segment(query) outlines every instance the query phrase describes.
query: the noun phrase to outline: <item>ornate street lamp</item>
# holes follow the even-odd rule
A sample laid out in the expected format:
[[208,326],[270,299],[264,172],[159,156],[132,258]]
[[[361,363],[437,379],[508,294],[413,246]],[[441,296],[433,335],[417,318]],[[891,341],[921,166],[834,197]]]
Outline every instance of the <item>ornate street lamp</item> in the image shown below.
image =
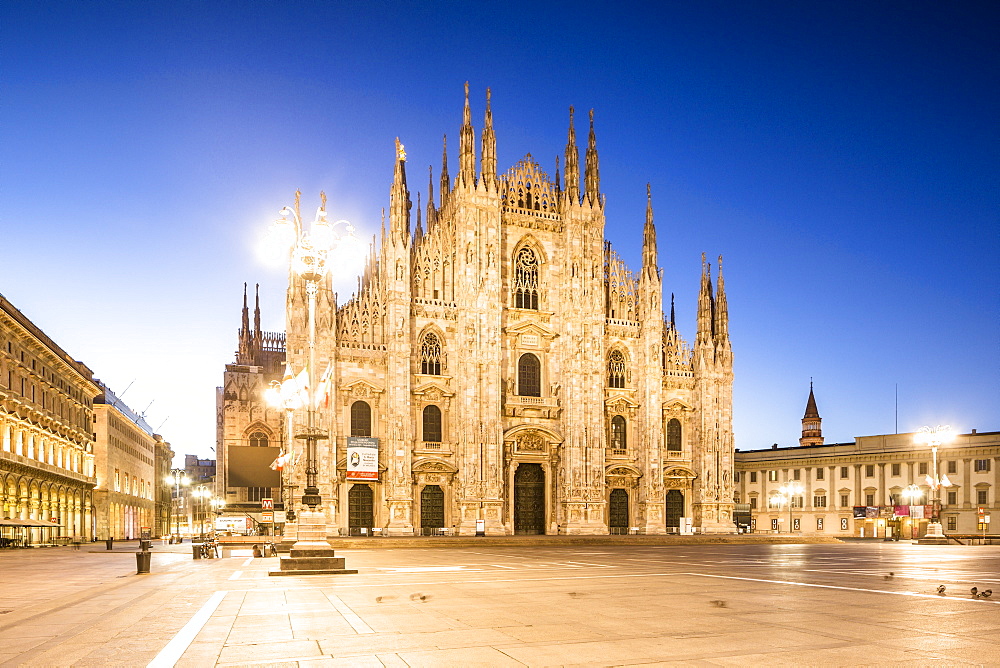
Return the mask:
[[175,536],[179,538],[180,534],[179,527],[179,511],[180,489],[181,485],[187,486],[190,482],[190,479],[186,477],[184,469],[171,469],[170,475],[166,476],[165,480],[166,484],[174,484],[175,488],[171,506],[175,521]]
[[920,542],[927,543],[947,544],[947,539],[943,532],[943,528],[940,522],[940,487],[951,487],[951,482],[946,475],[939,475],[938,447],[949,443],[955,438],[950,426],[938,426],[933,428],[928,426],[921,427],[914,437],[915,443],[929,445],[932,449],[933,460],[931,473],[927,474],[925,480],[934,494],[932,501],[932,517],[925,535]]
[[792,512],[793,501],[795,497],[800,495],[805,491],[802,485],[798,483],[787,483],[779,488],[780,495],[787,499],[787,504],[789,515],[789,533],[791,533],[793,529]]
[[[349,222],[342,220],[331,224],[327,219],[325,194],[321,194],[321,204],[309,231],[304,231],[298,211],[298,193],[295,206],[282,209],[270,232],[271,245],[288,253],[292,271],[305,281],[308,300],[308,360],[306,368],[307,386],[304,394],[307,411],[306,425],[296,437],[306,440],[306,484],[301,502],[310,510],[300,515],[297,546],[301,543],[326,544],[326,526],[322,512],[316,510],[322,503],[317,480],[318,472],[316,442],[329,436],[315,425],[315,319],[316,300],[320,282],[326,275],[331,252],[335,250],[340,254],[357,241],[353,234],[354,228]],[[345,226],[342,234],[335,233],[335,228],[341,225]]]
[[291,370],[291,366],[286,363],[286,370],[282,381],[272,380],[269,387],[264,393],[265,401],[270,405],[284,410],[286,431],[284,451],[279,459],[283,459],[278,470],[280,478],[280,500],[286,513],[286,537],[288,534],[288,524],[295,521],[294,511],[286,505],[284,497],[284,472],[286,468],[291,468],[295,464],[294,447],[294,411],[301,407],[308,397],[302,398],[306,388],[300,387]]

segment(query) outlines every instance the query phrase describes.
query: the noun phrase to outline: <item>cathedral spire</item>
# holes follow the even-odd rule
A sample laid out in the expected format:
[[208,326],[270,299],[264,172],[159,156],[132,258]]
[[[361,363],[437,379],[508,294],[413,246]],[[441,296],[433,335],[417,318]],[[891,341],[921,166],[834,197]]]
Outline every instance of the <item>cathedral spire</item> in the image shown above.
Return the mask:
[[244,289],[242,313],[242,332],[249,332],[250,328],[249,319],[249,312],[247,300],[247,284],[245,281],[244,285]]
[[675,294],[671,292],[670,320],[670,325],[671,329],[676,329],[675,304]]
[[259,283],[255,285],[255,298],[254,321],[254,338],[260,341],[261,335],[261,315],[260,310],[259,287]]
[[569,110],[569,123],[568,138],[565,153],[565,170],[566,194],[570,204],[579,204],[579,183],[580,179],[579,168],[579,153],[576,144],[576,138],[574,124],[574,108],[571,106]]
[[415,235],[414,233],[415,243],[419,243],[423,236],[423,231],[421,219],[421,195],[418,191],[417,196],[416,221]]
[[440,179],[440,196],[441,208],[443,209],[447,203],[451,188],[450,177],[448,172],[447,147],[447,138],[445,134],[443,137],[443,144],[442,165]]
[[696,346],[710,345],[714,338],[714,304],[710,270],[710,264],[706,262],[705,255],[703,252],[702,257],[702,272],[698,302],[697,323]]
[[718,277],[716,287],[716,296],[714,306],[714,317],[713,330],[717,345],[721,348],[729,348],[728,319],[728,307],[725,291],[722,267],[722,255],[718,255]]
[[481,178],[486,190],[496,190],[496,168],[497,164],[496,153],[496,140],[493,125],[493,121],[491,109],[491,90],[487,87],[486,96],[486,107],[484,125],[482,133],[481,168]]
[[396,158],[393,184],[391,190],[389,219],[390,223],[389,231],[393,242],[400,240],[405,247],[409,242],[410,231],[409,214],[411,206],[406,181],[405,166],[406,154],[403,146],[397,137],[395,142]]
[[465,98],[463,116],[463,124],[460,131],[460,166],[459,180],[462,185],[471,188],[475,186],[475,164],[474,141],[474,132],[471,121],[471,110],[469,100],[469,83],[465,82]]
[[824,441],[822,434],[821,426],[822,420],[819,414],[813,390],[813,382],[810,378],[810,391],[804,415],[802,421],[802,435],[799,440],[800,446],[815,445],[822,445]]
[[555,161],[556,165],[554,182],[555,180],[555,186],[557,193],[561,191],[560,174],[560,156],[556,155]]
[[433,180],[432,165],[429,165],[428,170],[428,174],[429,178],[428,183],[428,199],[426,211],[427,225],[427,232],[430,233],[433,225],[436,221],[437,211],[434,204],[433,193]]
[[594,127],[594,112],[592,108],[589,113],[590,124],[588,142],[588,147],[586,152],[585,181],[586,196],[591,206],[599,206],[600,191],[598,157]]
[[643,271],[655,270],[657,266],[657,253],[655,228],[653,220],[653,211],[651,203],[651,186],[647,182],[647,199],[646,216],[643,239]]

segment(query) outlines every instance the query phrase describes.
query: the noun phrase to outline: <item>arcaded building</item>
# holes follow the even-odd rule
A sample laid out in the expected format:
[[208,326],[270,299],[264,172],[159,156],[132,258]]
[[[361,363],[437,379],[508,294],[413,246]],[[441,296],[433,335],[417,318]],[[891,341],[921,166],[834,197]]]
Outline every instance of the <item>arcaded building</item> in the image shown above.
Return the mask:
[[97,485],[94,491],[94,512],[97,538],[138,539],[145,528],[152,535],[157,528],[156,489],[162,484],[156,478],[156,450],[158,438],[142,416],[132,410],[107,387],[98,381],[101,391],[94,403],[95,454]]
[[93,489],[95,485],[93,419],[93,399],[100,391],[89,368],[69,355],[0,294],[0,508],[0,518],[31,520],[39,526],[32,530],[32,542],[55,536],[78,536],[89,540],[93,535]]
[[[446,147],[436,188],[428,184],[425,207],[412,211],[405,152],[398,142],[386,223],[352,298],[338,304],[327,276],[318,293],[316,377],[328,377],[334,389],[317,411],[330,439],[320,441],[319,473],[323,507],[332,534],[377,529],[400,535],[444,530],[472,535],[479,521],[487,534],[601,534],[630,531],[653,534],[676,530],[689,518],[695,532],[733,532],[732,356],[721,264],[716,275],[703,257],[700,293],[680,302],[698,313],[694,345],[687,345],[664,306],[664,290],[649,188],[637,181],[636,197],[647,195],[640,270],[631,271],[605,237],[605,198],[601,191],[593,113],[582,166],[571,111],[563,165],[551,175],[529,154],[504,173],[497,172],[496,141],[488,93],[480,142],[476,142],[467,88],[455,176],[450,174]],[[308,355],[306,282],[291,273],[287,301],[287,357],[294,372],[304,368]],[[348,449],[377,447],[378,471],[362,482],[348,475]],[[305,469],[301,457],[289,476],[302,488]],[[261,419],[260,430],[277,438],[272,421]]]

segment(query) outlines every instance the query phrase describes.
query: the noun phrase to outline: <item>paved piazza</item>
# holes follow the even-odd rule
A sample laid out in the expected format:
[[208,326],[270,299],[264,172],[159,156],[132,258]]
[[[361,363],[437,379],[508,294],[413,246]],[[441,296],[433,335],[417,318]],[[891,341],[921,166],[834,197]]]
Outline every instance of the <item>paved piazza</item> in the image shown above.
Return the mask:
[[[905,543],[672,545],[668,546],[567,545],[555,540],[527,547],[489,541],[481,546],[339,550],[359,575],[269,578],[276,561],[238,552],[226,559],[193,561],[190,546],[156,546],[150,575],[135,575],[134,545],[123,545],[108,553],[100,543],[75,552],[70,548],[0,551],[0,666],[156,666],[263,665],[272,666],[835,665],[1000,665],[1000,546],[921,546]],[[993,599],[972,598],[972,586],[998,591]]]

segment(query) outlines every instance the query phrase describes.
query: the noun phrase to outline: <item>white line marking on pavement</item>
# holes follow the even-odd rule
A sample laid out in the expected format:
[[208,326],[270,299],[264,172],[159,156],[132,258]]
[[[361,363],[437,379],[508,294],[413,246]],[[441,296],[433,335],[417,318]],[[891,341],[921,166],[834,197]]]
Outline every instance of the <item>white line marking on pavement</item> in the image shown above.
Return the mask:
[[216,591],[195,615],[191,619],[157,655],[147,666],[147,668],[172,668],[207,622],[229,591]]
[[246,559],[243,564],[244,567],[248,566],[252,563],[254,558],[251,556]]
[[831,585],[754,578],[716,575],[696,573],[681,573],[681,575],[737,580],[766,583],[840,590],[885,594],[917,597],[941,600],[984,603],[1000,603],[999,601],[960,597],[904,591],[894,591]]
[[231,580],[235,580],[239,579],[242,575],[244,571],[236,571],[227,579]]
[[490,564],[490,566],[494,566],[492,567],[507,569],[516,570],[516,567],[503,565],[495,564]]
[[328,598],[338,612],[340,612],[345,619],[358,634],[373,634],[376,632],[370,627],[348,606],[337,596],[333,594],[326,594]]

